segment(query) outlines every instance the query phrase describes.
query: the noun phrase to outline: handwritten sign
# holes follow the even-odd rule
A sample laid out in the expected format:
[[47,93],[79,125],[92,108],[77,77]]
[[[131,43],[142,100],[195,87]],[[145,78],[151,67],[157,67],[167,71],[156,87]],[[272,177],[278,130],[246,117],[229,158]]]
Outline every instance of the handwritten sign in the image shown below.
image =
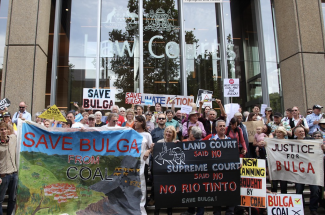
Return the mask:
[[256,132],[256,128],[258,127],[262,127],[264,125],[263,121],[250,121],[246,122],[243,122],[243,124],[245,124],[247,129],[248,137],[249,142],[253,142]]
[[181,107],[181,113],[185,113],[188,114],[192,111],[192,107],[191,106],[187,106],[183,105]]
[[9,107],[11,103],[9,99],[5,98],[1,100],[0,103],[0,110],[4,110],[5,108]]
[[241,206],[247,207],[251,207],[266,208],[266,169],[265,160],[260,159],[242,158],[241,159],[242,168],[240,169],[241,175]]
[[154,148],[153,160],[155,195],[156,207],[160,208],[181,206],[186,207],[220,206],[229,204],[229,198],[234,206],[240,204],[240,186],[239,181],[240,177],[239,169],[240,165],[239,158],[239,152],[237,146],[237,141],[233,139],[226,139],[215,141],[203,141],[172,143],[164,143],[156,144]]
[[92,109],[103,110],[107,110],[112,108],[112,107],[115,103],[115,95],[122,92],[122,90],[120,89],[99,89],[87,88],[83,88],[83,105],[85,109],[92,108]]
[[141,93],[137,93],[127,92],[125,96],[125,103],[128,104],[141,104]]
[[269,170],[270,180],[281,180],[304,184],[323,186],[324,184],[323,154],[321,147],[323,140],[321,139],[313,140],[309,140],[275,139],[267,138],[267,147],[266,147]]
[[59,109],[58,109],[56,105],[53,105],[40,115],[39,118],[49,119],[53,119],[58,121],[67,122],[65,118],[63,116]]
[[267,194],[267,202],[268,214],[280,215],[304,215],[303,201],[302,196],[301,194]]
[[239,85],[239,79],[224,79],[224,97],[239,97],[240,94],[239,93],[240,90]]

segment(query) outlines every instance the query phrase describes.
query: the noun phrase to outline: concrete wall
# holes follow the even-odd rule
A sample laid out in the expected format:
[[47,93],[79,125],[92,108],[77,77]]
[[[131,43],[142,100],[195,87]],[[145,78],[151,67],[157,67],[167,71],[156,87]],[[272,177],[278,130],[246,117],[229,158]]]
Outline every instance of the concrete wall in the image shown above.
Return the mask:
[[27,111],[32,112],[32,115],[39,111],[43,110],[45,105],[45,97],[46,75],[47,65],[48,43],[50,17],[51,1],[47,0],[10,0],[8,15],[5,55],[3,70],[1,97],[6,97],[12,102],[9,110],[12,114],[17,111],[20,102],[25,101],[27,105]]
[[319,104],[325,107],[325,91],[322,89],[325,82],[324,38],[322,13],[320,0],[274,0],[275,16],[279,49],[281,80],[283,88],[284,109],[294,106],[298,106],[302,114],[305,114],[307,107],[311,107],[315,104]]

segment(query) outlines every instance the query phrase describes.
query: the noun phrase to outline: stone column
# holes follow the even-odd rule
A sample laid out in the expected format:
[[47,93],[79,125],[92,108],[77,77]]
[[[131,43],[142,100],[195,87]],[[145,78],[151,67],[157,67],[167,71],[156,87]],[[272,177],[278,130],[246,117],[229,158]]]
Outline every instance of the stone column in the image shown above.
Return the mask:
[[311,107],[315,104],[319,104],[325,107],[325,91],[323,90],[325,81],[324,38],[324,32],[322,10],[320,0],[274,0],[275,17],[276,23],[279,50],[281,77],[283,91],[284,107],[286,109],[293,106],[299,106],[301,114],[305,115],[307,107]]
[[1,98],[7,97],[11,102],[9,110],[12,114],[18,110],[19,102],[24,101],[28,105],[27,110],[33,114],[45,108],[45,94],[47,63],[49,29],[51,9],[51,0],[10,0],[8,15],[6,38],[6,44],[2,78],[3,82],[1,92]]

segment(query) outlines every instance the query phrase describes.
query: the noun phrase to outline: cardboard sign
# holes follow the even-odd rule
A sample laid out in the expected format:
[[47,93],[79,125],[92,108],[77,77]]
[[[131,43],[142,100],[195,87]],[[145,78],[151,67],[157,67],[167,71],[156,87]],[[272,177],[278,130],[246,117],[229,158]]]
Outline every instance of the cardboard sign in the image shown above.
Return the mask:
[[304,211],[302,195],[300,194],[267,194],[267,206],[268,214],[273,215],[304,215]]
[[122,90],[118,89],[101,89],[87,88],[83,88],[83,105],[85,109],[89,109],[90,108],[100,110],[106,110],[111,109],[114,104],[115,106],[115,95],[122,92]]
[[[181,108],[182,105],[189,105],[189,103],[194,102],[194,97],[192,96],[169,95],[155,94],[148,94],[142,93],[141,96],[142,97],[141,104],[145,105],[145,100],[152,100],[154,106],[156,103],[160,103],[163,107],[165,107],[167,102],[168,102],[175,97],[174,102],[175,102],[174,107],[179,108]],[[169,102],[168,104],[170,105]]]
[[141,104],[141,93],[137,93],[127,92],[125,96],[125,103],[128,104]]
[[321,147],[323,140],[321,139],[312,140],[282,139],[275,139],[267,138],[267,147],[266,147],[269,170],[270,180],[281,180],[304,184],[323,186],[324,184],[323,154]]
[[247,207],[251,207],[266,208],[266,169],[265,160],[260,159],[246,158],[240,158],[242,166],[240,170],[241,176],[241,182],[240,186],[241,196],[241,206]]
[[267,104],[262,104],[261,107],[261,112],[259,113],[261,113],[264,118],[265,116],[265,110],[267,106]]
[[202,94],[202,100],[200,100],[204,102],[202,106],[202,108],[204,108],[208,106],[211,108],[212,108],[212,103],[211,99],[212,101],[212,97],[213,95],[211,94]]
[[182,105],[181,108],[181,113],[184,113],[189,114],[192,110],[192,106],[188,106]]
[[239,153],[236,140],[232,139],[224,139],[226,140],[210,141],[180,142],[175,144],[174,142],[168,143],[157,143],[154,148],[153,161],[154,186],[155,192],[155,206],[159,208],[173,207],[177,206],[184,207],[220,206],[229,204],[229,198],[234,206],[240,204],[240,176],[239,169],[240,165],[239,158]]
[[247,122],[243,122],[244,125],[245,123],[247,130],[248,136],[248,140],[249,142],[253,142],[256,132],[256,128],[258,127],[262,127],[264,125],[263,121],[249,121]]
[[0,103],[0,110],[3,110],[11,105],[11,101],[10,103],[9,99],[5,98],[1,100]]
[[57,107],[56,105],[53,105],[40,115],[39,118],[50,119],[52,119],[63,122],[67,122],[66,120],[60,111]]
[[224,97],[238,97],[240,96],[239,89],[240,91],[239,84],[239,79],[224,79]]
[[237,113],[240,107],[240,105],[236,103],[229,103],[231,104],[227,104],[224,106],[226,114],[227,114],[226,123],[226,125],[229,125],[230,120],[233,118],[235,113]]
[[21,123],[19,133],[21,137],[19,144],[20,148],[19,182],[18,189],[16,214],[37,214],[41,215],[56,214],[108,214],[114,208],[114,214],[146,214],[144,207],[145,198],[142,202],[143,191],[145,187],[144,178],[144,162],[141,158],[144,151],[140,150],[145,144],[141,135],[132,129],[116,128],[94,128],[93,132],[85,130],[84,132],[69,131],[58,127],[56,131],[43,130],[35,123]]

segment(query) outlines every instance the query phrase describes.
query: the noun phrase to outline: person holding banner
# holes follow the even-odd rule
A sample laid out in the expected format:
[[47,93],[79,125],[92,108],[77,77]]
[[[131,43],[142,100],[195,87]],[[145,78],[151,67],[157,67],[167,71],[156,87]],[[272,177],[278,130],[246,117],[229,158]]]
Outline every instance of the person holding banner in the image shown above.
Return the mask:
[[[277,193],[278,184],[280,181],[280,187],[282,195],[283,194],[287,194],[287,181],[279,180],[272,180],[271,185],[271,192],[273,192]],[[276,139],[285,139],[286,134],[287,136],[287,132],[286,130],[283,126],[279,126],[276,130],[275,132],[276,134]]]
[[117,105],[113,105],[115,106],[112,106],[111,113],[115,113],[119,116],[118,117],[117,125],[120,126],[122,125],[124,121],[125,121],[124,116],[120,115],[119,111],[119,107]]
[[[175,126],[167,126],[164,131],[164,135],[163,139],[158,140],[154,147],[165,147],[165,144],[163,143],[171,142],[175,142],[176,140],[176,135],[177,137],[176,131],[174,127]],[[152,187],[151,194],[152,192],[151,198],[152,200],[150,201],[154,200],[154,180],[152,183]],[[154,213],[155,215],[159,215],[160,209],[161,208],[155,208],[155,212]],[[172,215],[172,208],[167,208],[167,213],[168,215]],[[153,151],[153,147],[151,147],[151,151]],[[160,113],[159,117],[162,116]],[[154,169],[153,170],[154,172]]]
[[[319,187],[316,185],[309,185],[310,193],[310,202],[309,207],[311,215],[318,215],[317,211],[318,207],[319,193]],[[294,133],[298,140],[310,139],[314,139],[315,138],[306,137],[305,134],[305,129],[302,127],[297,127],[294,131]],[[295,183],[296,193],[296,194],[300,194],[303,195],[304,187],[305,189],[305,184]],[[303,197],[303,201],[305,205],[305,201]]]
[[101,127],[107,124],[105,124],[105,123],[101,121],[102,117],[102,113],[100,111],[96,111],[95,114],[96,119],[95,123],[95,127]]
[[134,111],[131,107],[130,109],[127,109],[126,112],[126,116],[127,120],[122,124],[122,127],[128,127],[132,128],[134,124],[134,120],[135,116]]
[[8,130],[8,126],[5,122],[1,122],[0,125],[0,176],[1,180],[0,187],[0,215],[4,214],[3,213],[2,208],[2,204],[4,200],[7,189],[9,196],[8,200],[7,215],[11,215],[14,209],[16,201],[16,191],[18,180],[17,168],[16,163],[16,155],[17,139],[15,135],[7,135]]

